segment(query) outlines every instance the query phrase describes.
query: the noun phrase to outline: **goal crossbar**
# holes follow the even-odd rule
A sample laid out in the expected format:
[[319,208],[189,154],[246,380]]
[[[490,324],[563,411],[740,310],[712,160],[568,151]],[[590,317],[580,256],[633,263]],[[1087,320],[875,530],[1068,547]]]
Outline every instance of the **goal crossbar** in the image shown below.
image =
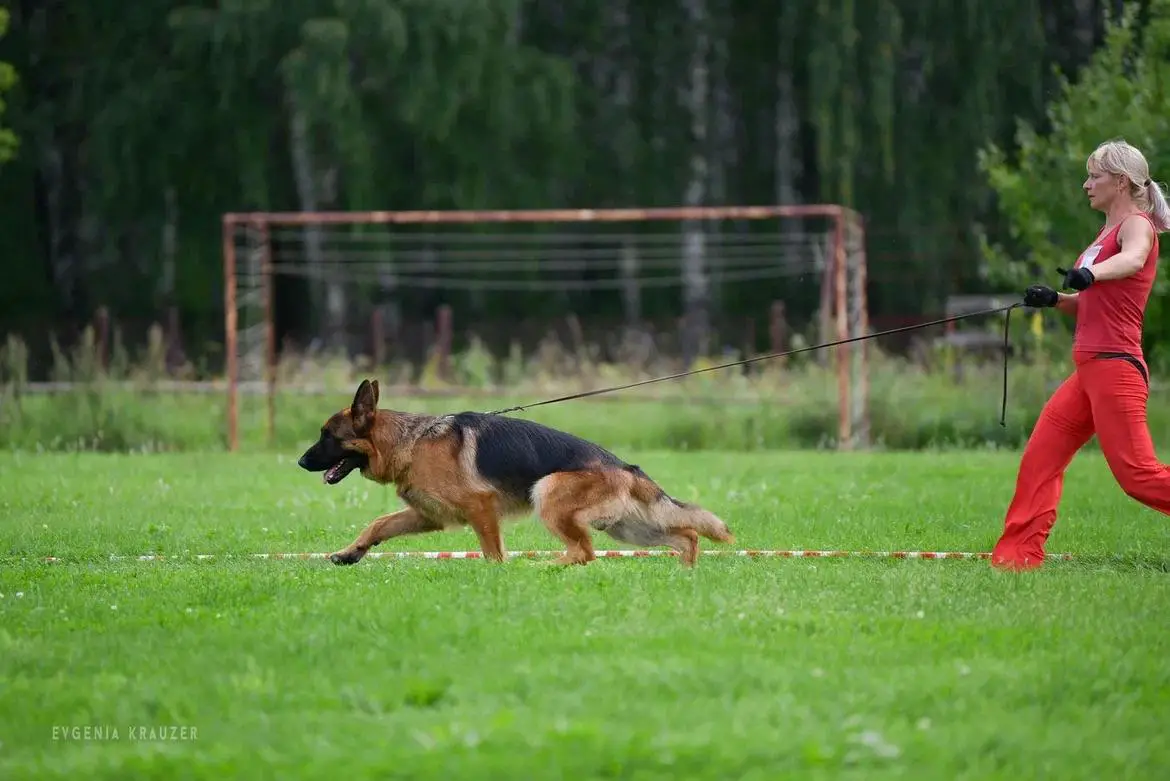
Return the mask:
[[[856,338],[868,332],[864,223],[860,213],[838,204],[797,204],[785,205],[573,209],[344,211],[318,212],[230,212],[222,215],[227,409],[227,445],[230,452],[239,449],[239,264],[235,234],[241,227],[253,230],[258,258],[259,295],[263,312],[264,370],[267,389],[267,434],[270,445],[274,438],[277,357],[273,276],[285,272],[273,262],[271,245],[273,228],[351,225],[441,225],[648,222],[825,218],[832,225],[826,232],[831,246],[822,283],[822,317],[832,322],[837,340]],[[836,346],[838,397],[838,448],[847,449],[868,443],[868,386],[865,342]]]
[[850,216],[860,219],[856,211],[834,204],[782,205],[710,207],[675,207],[575,209],[493,210],[449,210],[357,211],[323,212],[237,212],[224,214],[224,224],[264,223],[270,225],[385,224],[460,224],[493,223],[689,221],[698,220],[754,220],[774,218],[823,217],[843,220]]

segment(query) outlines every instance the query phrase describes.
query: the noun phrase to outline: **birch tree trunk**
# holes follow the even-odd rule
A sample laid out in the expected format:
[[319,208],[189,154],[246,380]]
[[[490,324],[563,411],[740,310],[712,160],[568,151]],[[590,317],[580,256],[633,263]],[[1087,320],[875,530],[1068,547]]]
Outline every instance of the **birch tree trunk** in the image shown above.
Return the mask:
[[[315,225],[308,225],[303,228],[305,253],[309,268],[315,313],[313,319],[317,324],[322,322],[317,313],[324,312],[324,340],[329,350],[336,350],[343,346],[345,316],[345,295],[343,286],[325,266],[324,237],[322,227]],[[309,120],[293,94],[288,99],[290,114],[290,144],[291,160],[301,211],[312,212],[321,210],[321,186],[329,181],[319,182],[318,170],[313,152]]]
[[171,305],[174,301],[176,270],[178,219],[177,197],[174,186],[167,186],[164,191],[164,219],[161,238],[161,266],[158,279],[158,297],[164,306]]
[[[708,204],[728,206],[729,172],[735,170],[738,160],[735,132],[736,121],[728,74],[730,56],[728,35],[731,28],[733,12],[727,0],[716,0],[713,11],[714,17],[706,25],[713,33],[711,48],[711,130],[706,148],[710,165]],[[710,284],[709,305],[710,311],[721,312],[723,308],[723,292],[719,284]],[[723,252],[707,255],[707,265],[718,272],[724,261]]]
[[622,246],[620,252],[620,271],[622,282],[623,309],[626,329],[632,331],[639,328],[641,317],[640,285],[637,277],[639,266],[639,257],[635,245],[630,241],[625,241]]
[[[683,0],[692,38],[688,70],[689,82],[685,98],[690,115],[691,149],[689,165],[689,180],[685,189],[684,202],[687,206],[701,206],[706,202],[709,173],[707,144],[710,40],[706,0]],[[685,364],[689,365],[700,355],[706,354],[708,345],[710,289],[706,260],[706,235],[702,221],[686,221],[683,231],[682,274],[684,315],[683,356]]]
[[45,143],[40,170],[41,183],[43,188],[48,238],[48,261],[55,290],[60,301],[66,311],[73,311],[76,307],[76,277],[77,259],[66,222],[64,155],[55,138],[49,138]]
[[[792,73],[782,68],[776,75],[776,103],[774,111],[775,132],[775,198],[779,205],[795,205],[801,200],[797,184],[802,168],[799,134],[800,119]],[[800,220],[786,220],[783,228],[786,232],[800,229]]]
[[[630,34],[630,0],[613,0],[607,5],[606,30],[607,48],[605,56],[599,59],[604,63],[600,73],[594,73],[600,88],[612,96],[612,108],[616,123],[622,130],[615,138],[613,151],[622,175],[631,179],[636,175],[633,140],[625,131],[632,121],[636,59]],[[626,340],[637,339],[641,328],[641,305],[640,260],[636,245],[632,240],[626,239],[619,250],[621,289]]]

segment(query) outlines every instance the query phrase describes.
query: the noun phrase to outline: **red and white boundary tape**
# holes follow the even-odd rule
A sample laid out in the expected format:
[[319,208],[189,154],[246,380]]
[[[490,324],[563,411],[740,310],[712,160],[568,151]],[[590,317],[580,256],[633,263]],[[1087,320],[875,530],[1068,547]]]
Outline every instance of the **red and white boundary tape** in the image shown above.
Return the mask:
[[[966,560],[989,559],[991,554],[987,552],[933,551],[864,551],[830,550],[716,550],[702,551],[701,556],[726,556],[752,558],[875,558],[941,560]],[[372,551],[366,554],[365,559],[484,559],[481,551]],[[677,556],[674,550],[615,549],[594,551],[597,558],[637,558]],[[111,555],[109,560],[159,561],[164,560],[233,558],[233,555],[201,554],[185,554],[159,555],[150,554],[133,556]],[[244,558],[288,560],[328,559],[329,553],[245,553]],[[548,550],[508,551],[507,558],[539,558],[559,556],[563,551]],[[1053,553],[1045,555],[1048,560],[1072,560],[1072,553]],[[66,560],[58,557],[43,557],[42,561],[52,563]]]

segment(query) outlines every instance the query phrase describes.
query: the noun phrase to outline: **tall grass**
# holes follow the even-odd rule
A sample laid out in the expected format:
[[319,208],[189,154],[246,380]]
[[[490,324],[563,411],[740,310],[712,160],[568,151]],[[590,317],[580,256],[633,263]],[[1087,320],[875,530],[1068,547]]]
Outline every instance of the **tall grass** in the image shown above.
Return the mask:
[[[838,422],[838,390],[834,356],[827,350],[820,364],[811,353],[753,365],[750,372],[728,369],[597,397],[538,407],[518,414],[578,433],[616,449],[741,450],[835,448]],[[222,383],[212,392],[168,388],[161,334],[155,332],[141,354],[132,357],[115,340],[107,366],[100,364],[91,331],[69,351],[54,345],[53,380],[70,385],[63,392],[35,392],[28,380],[28,349],[12,336],[0,348],[0,448],[25,450],[178,451],[223,449],[226,442],[226,397]],[[240,434],[242,448],[295,451],[312,439],[327,414],[347,404],[358,381],[367,375],[381,379],[383,406],[438,413],[470,409],[487,411],[580,391],[639,381],[677,371],[679,367],[646,362],[616,365],[547,345],[529,357],[516,352],[497,362],[474,341],[469,349],[452,357],[450,376],[441,379],[434,360],[422,369],[421,380],[408,388],[401,383],[413,368],[397,364],[376,369],[366,362],[289,356],[280,365],[274,439],[268,443],[265,397],[246,393],[240,395]],[[1066,344],[1029,345],[1027,333],[1016,339],[1028,347],[1026,356],[1013,358],[1006,422],[999,425],[1002,367],[997,361],[966,367],[959,381],[949,367],[962,358],[937,349],[919,353],[914,361],[885,355],[870,344],[870,439],[872,447],[899,450],[1022,446],[1044,401],[1069,368]],[[1170,405],[1160,402],[1156,389],[1148,410],[1154,441],[1166,441],[1170,432]]]

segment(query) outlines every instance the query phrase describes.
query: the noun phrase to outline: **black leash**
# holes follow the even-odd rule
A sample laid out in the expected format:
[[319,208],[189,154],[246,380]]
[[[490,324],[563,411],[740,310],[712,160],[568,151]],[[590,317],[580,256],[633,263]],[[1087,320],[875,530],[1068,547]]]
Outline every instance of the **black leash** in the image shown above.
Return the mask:
[[811,346],[739,360],[723,364],[650,379],[623,385],[582,392],[494,411],[486,414],[497,415],[526,410],[535,407],[609,393],[668,380],[677,379],[706,372],[741,366],[757,362],[809,352],[904,332],[911,331],[985,315],[1006,312],[1004,329],[1003,360],[1003,398],[1001,412],[1001,426],[1006,427],[1006,415],[1008,380],[1008,351],[1010,344],[1010,316],[1012,310],[1024,304],[1014,303],[1005,306],[963,314],[941,319]]
[[1003,359],[1003,381],[1001,399],[1001,418],[1000,423],[1002,427],[1006,428],[1006,414],[1008,387],[1008,353],[1010,346],[1010,322],[1011,312],[1016,308],[1024,305],[1021,303],[1014,303],[1005,308],[1006,313],[1004,324]]

